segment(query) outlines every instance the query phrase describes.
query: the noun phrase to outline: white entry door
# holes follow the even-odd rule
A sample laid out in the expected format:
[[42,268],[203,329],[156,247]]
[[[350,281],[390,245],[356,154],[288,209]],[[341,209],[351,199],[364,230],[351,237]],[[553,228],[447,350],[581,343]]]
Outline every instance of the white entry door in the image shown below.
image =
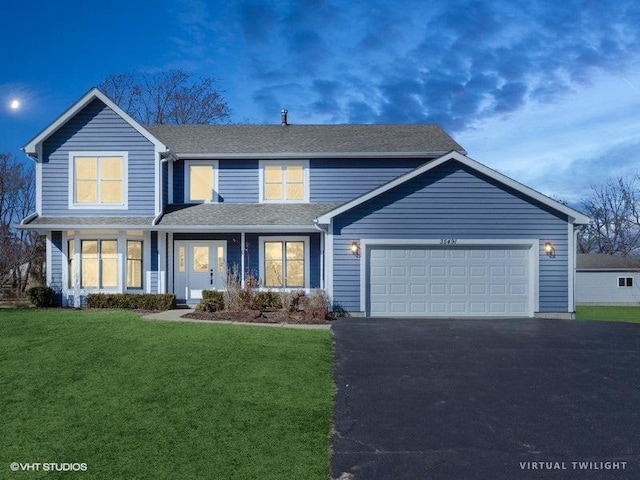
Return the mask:
[[532,312],[532,270],[530,266],[531,249],[520,247],[457,247],[445,248],[425,246],[381,246],[372,247],[368,253],[368,315],[376,316],[530,316]]
[[201,299],[203,290],[224,290],[226,280],[226,241],[176,241],[174,247],[175,293],[177,298],[186,300]]

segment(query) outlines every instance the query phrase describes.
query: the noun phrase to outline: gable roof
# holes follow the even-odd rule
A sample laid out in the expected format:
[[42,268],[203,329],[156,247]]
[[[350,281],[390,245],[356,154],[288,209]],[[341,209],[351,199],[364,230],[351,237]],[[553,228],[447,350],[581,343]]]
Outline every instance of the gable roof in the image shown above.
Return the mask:
[[453,150],[464,153],[463,148],[438,126],[430,124],[411,125],[347,124],[340,125],[149,125],[144,127],[167,145],[175,154],[184,158],[195,158],[199,156],[234,157],[261,157],[265,156],[282,158],[301,157],[370,157],[381,156],[434,158]]
[[618,271],[640,271],[640,258],[624,257],[616,255],[602,254],[577,254],[576,259],[576,270],[598,270],[609,271],[613,270]]
[[432,170],[449,161],[457,161],[480,173],[485,175],[555,210],[568,216],[572,224],[589,224],[589,218],[581,213],[554,200],[468,157],[458,152],[449,152],[439,158],[429,162],[381,186],[318,217],[317,223],[326,225],[330,223],[331,219],[357,206],[423,174]]
[[21,149],[28,155],[37,158],[40,145],[80,111],[95,99],[99,100],[112,110],[152,143],[153,143],[156,149],[163,152],[167,150],[166,146],[99,90],[95,87],[91,89],[70,107],[61,115],[38,134]]

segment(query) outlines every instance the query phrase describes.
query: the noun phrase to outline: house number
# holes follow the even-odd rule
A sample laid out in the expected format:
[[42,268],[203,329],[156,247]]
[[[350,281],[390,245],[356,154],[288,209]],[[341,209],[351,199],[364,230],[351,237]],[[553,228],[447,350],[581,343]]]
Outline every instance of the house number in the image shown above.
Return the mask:
[[440,245],[456,245],[457,243],[457,239],[449,238],[447,239],[440,239]]

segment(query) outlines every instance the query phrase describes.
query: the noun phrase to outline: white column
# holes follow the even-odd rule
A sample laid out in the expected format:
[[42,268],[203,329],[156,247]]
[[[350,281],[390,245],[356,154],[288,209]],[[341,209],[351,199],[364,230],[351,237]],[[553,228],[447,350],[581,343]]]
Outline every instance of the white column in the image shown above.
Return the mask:
[[241,252],[241,285],[244,289],[245,283],[245,251],[246,247],[245,236],[245,232],[241,232],[241,240],[240,244]]

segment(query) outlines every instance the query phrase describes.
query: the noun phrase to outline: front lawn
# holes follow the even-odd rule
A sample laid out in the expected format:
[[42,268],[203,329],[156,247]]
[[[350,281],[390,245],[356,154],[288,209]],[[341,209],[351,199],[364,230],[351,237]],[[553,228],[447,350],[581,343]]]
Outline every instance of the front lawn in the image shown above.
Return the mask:
[[[40,478],[125,479],[326,479],[328,475],[330,425],[332,401],[330,332],[221,325],[143,321],[133,313],[116,311],[2,310],[0,314],[0,477]],[[87,463],[87,472],[20,472],[11,474],[10,463]]]
[[576,318],[579,320],[593,320],[616,321],[638,323],[640,323],[640,306],[637,307],[633,306],[576,306]]

